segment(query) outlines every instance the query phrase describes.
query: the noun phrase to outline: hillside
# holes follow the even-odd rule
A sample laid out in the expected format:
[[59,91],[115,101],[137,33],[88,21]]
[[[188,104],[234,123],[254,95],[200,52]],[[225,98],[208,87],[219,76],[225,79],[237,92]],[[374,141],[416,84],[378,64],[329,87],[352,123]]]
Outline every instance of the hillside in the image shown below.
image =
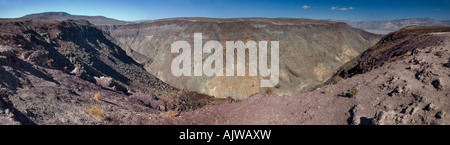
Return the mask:
[[[124,25],[107,29],[113,38],[117,40],[118,45],[125,49],[128,55],[144,66],[146,70],[165,82],[175,87],[203,93],[220,98],[230,96],[236,99],[244,99],[251,95],[258,93],[293,94],[304,92],[323,82],[329,78],[334,70],[358,55],[377,42],[380,36],[353,28],[344,23],[328,21],[301,19],[277,18],[278,19],[258,18],[218,19],[210,18],[172,18]],[[194,33],[202,33],[204,43],[210,40],[220,41],[224,47],[226,41],[280,41],[280,83],[274,88],[260,88],[259,83],[262,76],[252,77],[174,77],[169,66],[176,55],[170,53],[170,47],[173,42],[183,40],[189,42],[192,46]],[[203,54],[203,60],[209,55]]]
[[440,32],[450,32],[450,27],[427,27],[414,26],[410,27],[407,27],[398,31],[390,33],[381,39],[379,43],[374,46],[370,48],[365,52],[351,61],[337,69],[336,74],[332,80],[338,77],[347,78],[357,74],[361,74],[390,63],[391,62],[401,58],[405,55],[410,55],[413,53],[417,53],[418,42],[420,47],[431,45],[443,40],[437,38],[431,37],[423,37],[429,33]]
[[[221,101],[205,95],[178,89],[167,84],[145,71],[142,66],[129,57],[120,47],[114,44],[109,36],[85,20],[69,20],[65,21],[47,20],[13,19],[0,19],[0,124],[121,124],[125,123],[134,124],[139,124],[143,122],[135,122],[146,118],[140,115],[155,115],[169,110],[184,111],[195,109],[206,105]],[[104,116],[96,117],[100,113],[96,109],[100,110]],[[98,99],[94,98],[95,94],[99,94]],[[131,119],[138,116],[142,119]]]

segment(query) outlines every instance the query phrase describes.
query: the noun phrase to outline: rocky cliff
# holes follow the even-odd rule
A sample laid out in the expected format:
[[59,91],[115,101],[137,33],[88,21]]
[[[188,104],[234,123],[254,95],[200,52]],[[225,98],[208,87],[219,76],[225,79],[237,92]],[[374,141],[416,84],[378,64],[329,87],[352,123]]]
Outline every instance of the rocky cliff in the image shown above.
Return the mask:
[[[0,19],[0,99],[1,110],[0,114],[7,114],[6,120],[11,123],[15,121],[24,124],[92,124],[96,122],[110,123],[121,120],[121,116],[128,116],[130,112],[143,111],[152,114],[156,112],[169,110],[180,111],[192,110],[205,105],[215,103],[216,99],[210,96],[178,89],[167,84],[147,72],[118,46],[113,43],[113,39],[101,30],[84,20],[69,20],[65,21],[20,19]],[[93,121],[87,110],[93,106],[102,111],[110,112],[110,117],[115,118],[109,121],[105,120]],[[103,101],[95,101],[94,94],[99,94]],[[121,108],[127,111],[116,111],[115,107]]]

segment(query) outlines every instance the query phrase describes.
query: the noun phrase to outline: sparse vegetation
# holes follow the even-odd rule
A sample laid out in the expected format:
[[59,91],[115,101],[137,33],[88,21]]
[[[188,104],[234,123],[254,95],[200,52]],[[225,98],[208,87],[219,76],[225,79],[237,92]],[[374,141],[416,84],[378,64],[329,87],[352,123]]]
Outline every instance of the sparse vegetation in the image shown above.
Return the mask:
[[389,62],[385,61],[387,62],[384,62],[382,66],[384,67],[385,66],[389,65]]
[[101,113],[101,110],[95,107],[93,107],[89,109],[88,112],[90,115],[94,115],[99,117],[103,120],[107,117],[105,115]]
[[355,88],[351,88],[353,89],[348,89],[346,92],[346,96],[350,98],[352,98],[357,94],[359,90]]
[[176,117],[178,114],[176,111],[170,110],[168,112],[167,110],[167,115],[170,117]]
[[95,99],[97,100],[101,100],[101,95],[98,93],[97,92],[94,96]]
[[273,93],[272,89],[268,88],[265,90],[265,94],[272,94]]
[[412,52],[411,51],[407,51],[404,55],[403,53],[403,56],[408,56],[412,55]]
[[327,94],[331,91],[327,88],[325,88],[322,92],[322,94]]

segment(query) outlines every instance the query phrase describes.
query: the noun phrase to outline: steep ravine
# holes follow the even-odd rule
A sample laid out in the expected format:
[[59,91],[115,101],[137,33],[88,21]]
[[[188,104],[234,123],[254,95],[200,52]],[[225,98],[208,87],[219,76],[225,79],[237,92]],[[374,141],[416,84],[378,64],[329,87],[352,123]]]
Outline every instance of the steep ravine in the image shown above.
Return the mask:
[[[293,94],[307,91],[328,79],[335,69],[358,55],[377,42],[380,36],[353,28],[344,23],[318,20],[277,18],[279,19],[257,18],[225,19],[199,18],[176,18],[151,21],[120,26],[109,28],[105,28],[121,47],[126,50],[127,54],[143,65],[146,70],[163,81],[175,87],[203,93],[220,98],[224,98],[230,96],[236,99],[244,99],[251,95],[258,93]],[[183,40],[189,42],[193,49],[194,33],[202,33],[203,39],[203,46],[207,41],[214,40],[219,41],[225,48],[225,41],[262,41],[279,41],[280,55],[279,65],[280,69],[279,82],[277,86],[272,88],[264,88],[260,87],[261,76],[251,77],[247,76],[243,77],[230,77],[218,76],[208,77],[204,75],[200,77],[175,77],[171,72],[170,66],[172,61],[178,54],[170,54],[170,47],[173,42]],[[210,55],[203,54],[203,61]]]

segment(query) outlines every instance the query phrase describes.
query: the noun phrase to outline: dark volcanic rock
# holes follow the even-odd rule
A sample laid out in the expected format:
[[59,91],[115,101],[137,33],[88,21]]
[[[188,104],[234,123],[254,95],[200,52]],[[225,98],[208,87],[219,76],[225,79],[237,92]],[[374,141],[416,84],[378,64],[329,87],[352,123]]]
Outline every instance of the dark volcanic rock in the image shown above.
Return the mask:
[[48,60],[48,51],[43,50],[39,50],[37,51],[27,51],[22,53],[23,58],[24,58],[37,65],[43,66],[47,65]]

